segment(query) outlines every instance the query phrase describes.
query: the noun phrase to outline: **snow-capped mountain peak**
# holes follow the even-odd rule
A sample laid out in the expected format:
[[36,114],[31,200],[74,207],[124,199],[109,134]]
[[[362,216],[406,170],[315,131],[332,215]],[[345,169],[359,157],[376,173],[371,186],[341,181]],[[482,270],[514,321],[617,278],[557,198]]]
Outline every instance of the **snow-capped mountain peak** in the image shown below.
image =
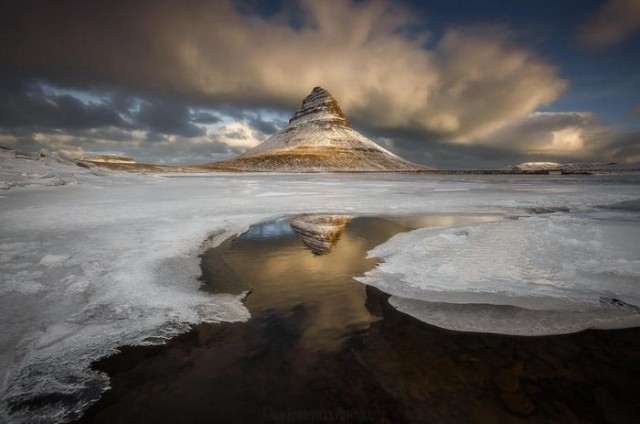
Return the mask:
[[292,117],[289,121],[290,124],[294,123],[298,125],[307,122],[323,122],[338,126],[353,127],[347,119],[337,102],[328,91],[321,87],[315,87],[309,95],[304,99],[301,107]]
[[354,172],[423,171],[427,168],[407,161],[378,145],[353,129],[337,102],[328,91],[320,87],[315,87],[303,101],[301,106],[285,127],[261,144],[232,160],[211,164],[212,168],[246,171],[313,172]]

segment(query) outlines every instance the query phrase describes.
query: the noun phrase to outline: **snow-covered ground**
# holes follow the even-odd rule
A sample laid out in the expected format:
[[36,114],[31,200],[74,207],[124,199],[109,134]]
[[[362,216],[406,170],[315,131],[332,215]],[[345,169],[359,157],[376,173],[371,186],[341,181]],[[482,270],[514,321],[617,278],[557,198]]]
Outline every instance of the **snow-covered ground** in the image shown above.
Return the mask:
[[[512,326],[545,328],[540,316],[553,317],[553,324],[571,319],[564,331],[607,323],[606,327],[632,325],[638,311],[640,266],[638,208],[640,178],[636,176],[576,177],[311,174],[306,175],[224,174],[171,176],[126,174],[86,169],[56,161],[23,159],[1,151],[0,232],[0,376],[2,404],[0,421],[55,421],[76,416],[108,386],[107,378],[88,369],[91,362],[126,344],[155,343],[198,322],[245,320],[249,317],[238,296],[215,295],[199,290],[199,252],[257,222],[293,213],[400,214],[496,214],[506,217],[502,221],[463,226],[421,229],[396,237],[371,252],[385,260],[363,280],[393,294],[391,301],[396,307],[428,322],[460,329],[488,331]],[[58,178],[65,184],[48,184]],[[514,325],[504,325],[508,317]]]

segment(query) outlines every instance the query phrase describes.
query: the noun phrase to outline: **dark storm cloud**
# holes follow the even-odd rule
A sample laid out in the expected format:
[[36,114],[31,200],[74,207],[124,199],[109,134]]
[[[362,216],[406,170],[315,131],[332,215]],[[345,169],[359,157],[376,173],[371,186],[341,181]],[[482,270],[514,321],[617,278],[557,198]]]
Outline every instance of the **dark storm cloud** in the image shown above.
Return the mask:
[[277,118],[267,119],[262,116],[262,114],[253,112],[254,113],[245,113],[244,118],[249,125],[256,130],[262,133],[267,135],[271,135],[277,132],[280,128],[284,127],[288,121]]
[[478,145],[454,145],[446,142],[440,141],[436,137],[428,139],[424,138],[417,138],[412,134],[403,134],[395,133],[393,139],[385,138],[373,138],[382,146],[405,158],[427,166],[436,166],[442,169],[456,170],[463,169],[496,169],[523,162],[525,161],[526,156],[519,152],[502,148]]
[[157,98],[141,100],[117,91],[101,102],[86,101],[69,94],[53,94],[45,90],[39,81],[27,81],[21,78],[0,76],[0,128],[13,131],[20,130],[40,131],[49,129],[70,130],[109,127],[146,130],[154,133],[187,137],[196,137],[204,135],[205,131],[193,122],[212,123],[219,122],[220,118],[210,113],[202,112],[192,116],[188,107],[172,98]]
[[220,117],[211,113],[201,112],[197,112],[192,114],[191,119],[192,122],[200,124],[213,124],[221,121]]
[[127,115],[131,113],[136,106],[136,98],[132,96],[121,91],[110,92],[110,97],[109,106],[118,112]]
[[193,117],[212,123],[219,122],[221,118],[211,112],[203,111],[193,116],[188,107],[169,98],[155,98],[140,99],[119,90],[112,93],[65,89],[54,85],[3,74],[0,78],[0,144],[23,151],[34,152],[44,149],[57,152],[62,156],[75,157],[102,153],[130,155],[141,161],[182,164],[187,163],[199,163],[227,158],[237,151],[192,122]]
[[444,169],[500,169],[510,165],[520,163],[524,161],[525,156],[517,152],[496,148],[469,145],[467,146],[455,146],[445,143],[434,143],[430,148],[424,152],[424,158],[423,162],[426,164],[437,164]]
[[71,129],[90,128],[108,126],[126,126],[125,122],[115,110],[104,104],[85,103],[71,95],[47,95],[38,83],[28,82],[19,78],[6,77],[0,77],[0,128],[11,129],[23,127],[46,128],[66,128]]
[[165,101],[157,100],[155,101],[145,101],[141,104],[140,109],[134,116],[138,123],[150,131],[165,134],[170,134],[179,135],[185,137],[195,137],[204,135],[206,131],[191,122],[191,115],[187,106],[173,101]]

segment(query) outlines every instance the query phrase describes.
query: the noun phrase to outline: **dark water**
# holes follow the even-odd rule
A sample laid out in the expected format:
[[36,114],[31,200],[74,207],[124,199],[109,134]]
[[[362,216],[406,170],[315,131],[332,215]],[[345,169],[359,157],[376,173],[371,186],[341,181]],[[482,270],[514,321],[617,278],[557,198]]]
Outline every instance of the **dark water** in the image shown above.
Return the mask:
[[334,218],[320,222],[304,221],[294,230],[286,219],[255,226],[235,240],[229,240],[203,255],[204,291],[239,293],[250,290],[245,303],[252,316],[247,323],[202,324],[164,346],[124,348],[122,352],[95,365],[111,376],[113,388],[91,408],[80,422],[112,423],[191,422],[231,423],[276,422],[372,422],[376,423],[439,422],[640,422],[640,330],[592,331],[563,336],[530,338],[449,332],[420,322],[389,307],[386,294],[351,279],[374,267],[375,259],[365,259],[367,251],[397,233],[420,227],[497,219],[493,217],[464,217],[380,218]]

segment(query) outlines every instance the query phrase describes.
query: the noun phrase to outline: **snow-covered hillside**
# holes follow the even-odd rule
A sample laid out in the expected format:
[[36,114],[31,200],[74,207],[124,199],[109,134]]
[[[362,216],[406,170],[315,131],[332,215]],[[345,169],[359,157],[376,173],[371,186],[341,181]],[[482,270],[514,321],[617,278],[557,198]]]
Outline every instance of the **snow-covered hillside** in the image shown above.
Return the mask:
[[96,155],[94,156],[83,157],[81,161],[96,163],[102,163],[123,164],[136,164],[135,160],[131,157],[127,156],[111,155]]
[[328,91],[318,86],[304,100],[301,107],[290,120],[288,125],[264,142],[237,158],[229,161],[214,163],[211,167],[247,171],[315,172],[324,171],[407,171],[428,170],[425,167],[411,163],[386,150],[354,130],[337,103]]
[[[425,321],[444,326],[454,323],[456,329],[489,331],[504,328],[506,321],[526,334],[569,331],[586,327],[616,327],[637,325],[640,270],[639,176],[578,177],[466,176],[386,174],[284,174],[135,175],[110,172],[99,175],[76,165],[3,153],[0,172],[5,190],[0,191],[0,399],[0,422],[54,422],[76,417],[109,386],[106,377],[89,369],[91,362],[126,344],[155,343],[186,330],[190,323],[247,320],[241,296],[209,293],[200,289],[199,253],[262,220],[307,213],[354,216],[400,214],[451,215],[481,213],[505,218],[499,222],[418,230],[395,238],[371,252],[386,261],[366,275],[366,281],[392,294],[392,305]],[[31,184],[26,181],[41,181],[51,171],[67,185]],[[546,327],[553,316],[553,327]]]
[[525,162],[519,164],[507,167],[506,169],[516,171],[528,171],[551,170],[561,170],[563,164],[555,162]]
[[104,168],[97,167],[90,163],[73,161],[50,155],[46,151],[39,154],[28,154],[5,148],[0,147],[0,191],[20,187],[38,187],[72,185],[96,182],[131,182],[139,180],[143,176],[126,173],[114,172]]

